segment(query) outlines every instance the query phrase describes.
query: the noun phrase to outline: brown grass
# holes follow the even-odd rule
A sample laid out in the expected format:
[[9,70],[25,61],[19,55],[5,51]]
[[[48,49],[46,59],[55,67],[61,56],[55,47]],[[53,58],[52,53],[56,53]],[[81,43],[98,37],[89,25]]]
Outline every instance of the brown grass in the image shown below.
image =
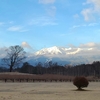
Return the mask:
[[[3,73],[0,73],[0,78],[1,82],[2,80],[6,82],[9,81],[16,82],[14,81],[18,81],[22,82],[20,81],[27,82],[31,81],[30,82],[37,81],[41,82],[39,81],[43,81],[48,82],[46,81],[50,82],[55,81],[55,82],[60,81],[60,82],[67,81],[71,81],[69,82],[73,81],[74,77],[72,76],[61,75],[51,74],[45,74],[41,75],[31,74],[22,73],[14,72],[7,72]],[[97,79],[91,76],[92,77],[88,77],[86,78],[90,81],[100,81],[100,79]]]
[[12,81],[16,80],[20,80],[21,82],[21,80],[32,81],[72,81],[74,77],[62,75],[57,75],[49,74],[37,75],[33,74],[29,74],[14,72],[9,72],[5,73],[0,73],[0,80],[6,80],[4,81],[9,80],[14,80]]

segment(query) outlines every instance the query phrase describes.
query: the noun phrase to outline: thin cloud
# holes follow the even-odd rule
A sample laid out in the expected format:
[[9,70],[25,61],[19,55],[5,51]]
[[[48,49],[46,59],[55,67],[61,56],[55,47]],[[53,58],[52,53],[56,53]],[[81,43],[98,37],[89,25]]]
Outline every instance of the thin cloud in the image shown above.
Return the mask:
[[81,25],[76,25],[72,26],[71,30],[72,29],[79,28],[81,27],[85,27],[89,25],[83,24]]
[[75,19],[79,18],[79,16],[80,15],[76,14],[73,16]]
[[20,32],[26,32],[30,30],[27,29],[23,29],[23,30],[18,31]]
[[90,8],[86,9],[83,9],[81,13],[84,17],[84,20],[87,21],[88,21],[93,19],[93,14],[92,16],[93,11],[92,13],[93,10]]
[[6,30],[11,31],[19,31],[23,28],[19,26],[13,26],[11,27],[10,27]]
[[97,44],[93,42],[92,42],[85,44],[81,44],[80,47],[83,48],[88,48],[92,47],[97,46]]
[[91,52],[91,55],[97,54],[99,53],[100,55],[100,43],[97,43],[91,42],[86,44],[82,44],[78,47],[85,49],[87,49],[93,51],[93,54]]
[[[47,16],[50,17],[54,18],[56,14],[57,9],[55,5],[53,4],[57,1],[55,0],[39,0],[39,3],[44,5],[44,9]],[[43,26],[48,25],[56,25],[56,23],[54,22],[45,22],[44,20],[43,25]]]
[[100,13],[99,9],[100,11],[100,0],[87,0],[87,4],[92,4],[94,6],[94,10],[99,12]]
[[73,28],[77,28],[81,27],[81,25],[74,25]]
[[40,17],[30,20],[29,25],[37,25],[41,26],[54,25],[58,25],[58,23],[56,23],[56,21],[52,18],[44,16],[42,17]]
[[75,25],[71,28],[75,29],[74,28],[87,27],[91,27],[99,25],[99,23],[91,23],[87,24],[77,25]]
[[39,0],[39,3],[44,4],[51,4],[55,3],[56,0]]
[[50,6],[50,7],[46,9],[46,10],[48,14],[49,15],[53,17],[54,15],[55,17],[56,11],[56,7],[54,6]]
[[13,31],[24,32],[28,31],[29,30],[25,29],[21,26],[12,26],[7,29],[9,31]]
[[[83,4],[85,5],[89,5],[89,7],[82,10],[81,13],[84,17],[84,20],[87,21],[94,20],[95,18],[93,14],[98,14],[99,16],[100,12],[100,0],[88,0]],[[92,6],[91,7],[91,5],[92,5]]]
[[98,25],[98,23],[91,23],[87,26],[94,26]]
[[15,22],[11,21],[10,20],[9,24],[13,24]]
[[5,23],[4,22],[0,22],[0,26],[4,25]]

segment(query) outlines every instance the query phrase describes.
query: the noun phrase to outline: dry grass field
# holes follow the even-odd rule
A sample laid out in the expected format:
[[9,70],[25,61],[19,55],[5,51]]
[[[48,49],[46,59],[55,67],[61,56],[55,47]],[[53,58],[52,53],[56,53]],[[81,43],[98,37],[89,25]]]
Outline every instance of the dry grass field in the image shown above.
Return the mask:
[[4,82],[0,83],[0,100],[100,100],[100,83],[98,82],[90,82],[89,86],[86,89],[85,87],[85,91],[76,91],[76,87],[71,83],[73,82],[35,82],[27,83],[23,82],[19,83],[13,83],[9,82],[7,83]]

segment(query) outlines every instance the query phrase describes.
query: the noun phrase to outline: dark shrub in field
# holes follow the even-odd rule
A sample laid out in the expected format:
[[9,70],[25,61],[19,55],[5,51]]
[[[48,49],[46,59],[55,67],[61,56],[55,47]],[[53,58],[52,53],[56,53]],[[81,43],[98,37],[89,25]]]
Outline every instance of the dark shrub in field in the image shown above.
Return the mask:
[[89,83],[87,79],[84,77],[77,77],[73,80],[73,84],[80,90],[85,87],[87,87]]

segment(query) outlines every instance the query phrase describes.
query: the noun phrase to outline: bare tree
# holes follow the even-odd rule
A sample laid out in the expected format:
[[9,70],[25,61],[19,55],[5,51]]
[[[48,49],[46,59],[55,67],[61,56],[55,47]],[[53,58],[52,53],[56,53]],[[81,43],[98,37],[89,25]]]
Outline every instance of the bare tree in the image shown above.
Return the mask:
[[7,54],[5,58],[2,59],[5,64],[5,65],[9,66],[10,70],[8,71],[12,72],[13,68],[20,65],[22,62],[26,57],[25,58],[25,53],[24,49],[20,46],[18,45],[14,45],[16,46],[10,46],[9,49],[6,50]]

